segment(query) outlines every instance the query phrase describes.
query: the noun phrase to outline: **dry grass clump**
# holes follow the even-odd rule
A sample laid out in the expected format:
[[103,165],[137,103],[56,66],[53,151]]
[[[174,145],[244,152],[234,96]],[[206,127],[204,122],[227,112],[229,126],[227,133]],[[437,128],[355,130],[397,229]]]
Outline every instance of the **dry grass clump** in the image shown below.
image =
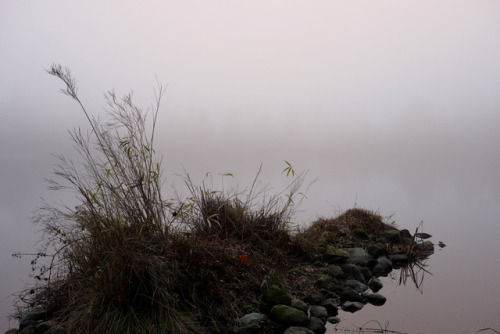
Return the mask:
[[335,218],[325,219],[320,219],[316,221],[308,228],[302,232],[302,239],[319,241],[320,239],[332,245],[353,246],[358,246],[360,242],[375,241],[382,230],[394,228],[383,222],[383,218],[378,214],[369,210],[357,208],[347,210]]

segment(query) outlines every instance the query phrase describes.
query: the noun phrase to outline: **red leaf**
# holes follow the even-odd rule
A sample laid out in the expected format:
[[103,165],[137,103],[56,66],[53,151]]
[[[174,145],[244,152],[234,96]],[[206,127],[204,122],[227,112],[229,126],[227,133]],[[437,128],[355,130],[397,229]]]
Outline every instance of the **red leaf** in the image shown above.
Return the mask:
[[238,256],[240,260],[243,265],[249,265],[250,261],[247,254],[243,254]]

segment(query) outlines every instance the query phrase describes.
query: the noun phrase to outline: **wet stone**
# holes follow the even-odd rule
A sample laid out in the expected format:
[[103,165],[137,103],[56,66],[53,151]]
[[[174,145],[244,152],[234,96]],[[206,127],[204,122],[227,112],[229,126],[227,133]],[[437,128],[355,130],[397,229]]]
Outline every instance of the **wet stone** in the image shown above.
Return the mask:
[[373,256],[369,254],[362,248],[352,248],[348,249],[343,249],[348,252],[349,256],[349,258],[345,261],[348,263],[365,266],[372,258],[373,260]]
[[364,304],[363,304],[359,302],[354,302],[348,301],[341,305],[342,310],[353,313],[363,308]]
[[327,299],[326,299],[320,304],[327,310],[328,314],[329,315],[337,315],[338,313],[338,306],[334,299],[333,298],[329,298]]
[[390,255],[389,258],[394,264],[400,263],[404,263],[408,262],[408,256],[405,254],[393,254],[395,255]]
[[326,332],[326,330],[325,323],[319,318],[312,316],[311,317],[307,328],[312,331],[316,334],[322,334]]
[[310,308],[310,315],[319,318],[325,318],[325,320],[328,316],[328,313],[326,308],[322,306],[312,305]]
[[369,280],[368,285],[370,289],[374,292],[378,292],[383,287],[383,283],[378,279],[377,278],[373,278]]
[[356,280],[347,280],[345,283],[346,286],[351,288],[357,292],[360,293],[364,292],[369,289],[367,285]]
[[365,295],[367,302],[373,305],[378,306],[384,305],[386,301],[386,297],[383,296],[377,293],[373,293],[375,294],[371,294]]
[[357,292],[350,288],[345,288],[347,289],[344,289],[340,297],[341,302],[349,301],[356,302],[363,302],[363,299]]
[[356,265],[352,264],[346,264],[344,267],[344,272],[348,273],[349,274],[355,279],[362,283],[365,283],[365,278],[363,274],[362,274],[360,270]]

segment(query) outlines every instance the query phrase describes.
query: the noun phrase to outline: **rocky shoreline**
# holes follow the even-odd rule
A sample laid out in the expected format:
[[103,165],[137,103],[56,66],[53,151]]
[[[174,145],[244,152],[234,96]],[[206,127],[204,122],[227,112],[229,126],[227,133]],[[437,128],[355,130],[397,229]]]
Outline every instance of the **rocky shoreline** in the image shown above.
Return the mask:
[[[322,231],[318,243],[318,248],[321,255],[321,261],[312,261],[309,265],[298,268],[291,274],[301,279],[304,283],[310,285],[306,292],[287,290],[273,272],[266,275],[262,284],[262,294],[257,313],[249,306],[249,312],[235,321],[235,325],[229,330],[221,329],[220,333],[249,334],[325,334],[327,323],[335,324],[341,321],[339,310],[345,312],[358,312],[367,304],[378,306],[385,305],[386,299],[379,291],[384,287],[378,277],[388,275],[392,270],[407,266],[430,256],[434,250],[434,244],[429,241],[423,241],[423,233],[416,233],[414,237],[406,230],[398,230],[392,227],[380,232],[376,240],[366,243],[354,243],[355,247],[337,247],[326,241],[329,236],[327,231]],[[47,333],[64,334],[68,332],[57,324],[43,307],[37,306],[30,310],[20,321],[18,329],[10,329],[4,334],[43,334]],[[371,239],[367,236],[357,235],[357,241]],[[298,294],[304,296],[297,299]]]

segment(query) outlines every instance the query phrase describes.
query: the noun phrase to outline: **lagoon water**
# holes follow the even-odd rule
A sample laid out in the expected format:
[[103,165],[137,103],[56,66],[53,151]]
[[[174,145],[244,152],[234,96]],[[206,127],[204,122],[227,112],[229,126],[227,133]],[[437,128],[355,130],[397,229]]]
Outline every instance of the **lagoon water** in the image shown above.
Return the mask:
[[[415,157],[421,164],[415,164],[411,170],[402,170],[388,163],[391,156],[380,157],[386,162],[370,158],[335,155],[340,162],[334,164],[331,160],[312,153],[301,153],[303,158],[294,160],[296,165],[306,165],[309,161],[309,176],[319,178],[308,190],[308,197],[303,203],[296,220],[302,224],[307,224],[320,216],[333,216],[345,209],[356,206],[374,210],[387,217],[387,222],[396,221],[399,227],[414,231],[423,221],[423,231],[433,235],[431,239],[434,243],[443,242],[448,246],[441,249],[436,246],[435,253],[426,262],[426,268],[431,274],[426,273],[420,292],[408,278],[406,285],[398,285],[399,276],[397,270],[384,280],[384,288],[379,292],[388,298],[386,304],[380,307],[367,305],[360,311],[353,314],[340,312],[339,317],[341,321],[337,326],[338,332],[349,332],[361,327],[368,322],[365,328],[378,328],[374,320],[391,330],[403,333],[473,333],[483,328],[500,329],[500,284],[499,278],[500,231],[498,227],[500,212],[499,200],[500,195],[497,171],[499,166],[494,152],[485,156],[478,156],[476,150],[471,152],[463,151],[460,159],[455,161],[426,160],[425,156]],[[18,223],[5,225],[10,235],[9,239],[2,238],[2,261],[3,265],[1,292],[3,298],[23,287],[23,281],[28,282],[29,261],[10,258],[7,252],[22,250],[19,245],[30,245],[26,240],[35,240],[28,227],[27,220],[29,213],[38,203],[26,189],[12,189],[12,199],[28,198],[26,207],[21,207],[9,217],[4,215],[1,220]],[[276,191],[287,182],[287,178],[280,174],[283,161],[274,161],[275,165],[265,166],[262,175],[263,182],[275,180],[269,192]],[[229,170],[249,182],[256,166],[242,165],[226,160]],[[222,170],[223,165],[211,164],[192,169],[191,175],[200,175],[199,180],[204,178],[206,170]],[[45,195],[42,181],[36,181],[34,175],[35,193]],[[1,308],[3,314],[12,310],[8,299],[2,299]],[[429,165],[442,165],[446,168],[430,168],[433,172],[422,179],[422,169],[430,170]],[[22,169],[11,170],[12,178],[21,178],[24,174]],[[0,330],[7,330],[8,321],[3,317],[0,321]],[[228,188],[239,182],[227,180],[224,186]],[[54,159],[45,157],[47,164],[45,168],[49,168]],[[375,168],[364,167],[362,161],[371,163]],[[330,326],[329,333],[335,333],[335,326]],[[340,161],[349,162],[342,167]],[[182,181],[177,177],[177,185]],[[216,159],[218,153],[212,152]]]

